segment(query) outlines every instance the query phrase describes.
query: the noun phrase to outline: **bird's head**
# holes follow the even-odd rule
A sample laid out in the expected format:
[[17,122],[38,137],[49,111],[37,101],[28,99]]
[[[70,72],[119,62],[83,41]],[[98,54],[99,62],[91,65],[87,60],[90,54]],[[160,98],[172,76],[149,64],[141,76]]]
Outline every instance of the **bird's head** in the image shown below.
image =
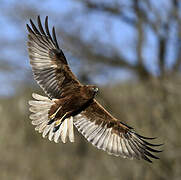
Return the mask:
[[94,85],[87,85],[85,86],[86,88],[87,94],[90,98],[94,98],[97,93],[98,93],[98,88]]

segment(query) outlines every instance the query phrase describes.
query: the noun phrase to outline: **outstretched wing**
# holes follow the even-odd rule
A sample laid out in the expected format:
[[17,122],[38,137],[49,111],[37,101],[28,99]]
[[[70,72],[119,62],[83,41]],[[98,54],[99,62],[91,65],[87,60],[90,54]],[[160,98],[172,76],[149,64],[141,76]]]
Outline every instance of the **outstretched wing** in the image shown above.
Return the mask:
[[38,28],[35,26],[31,19],[30,20],[31,28],[27,23],[27,28],[29,33],[28,36],[28,50],[30,61],[35,79],[48,96],[52,98],[60,98],[61,93],[66,89],[70,90],[75,88],[75,87],[80,85],[80,83],[79,82],[71,71],[69,67],[66,59],[63,52],[59,47],[57,41],[54,26],[52,29],[52,37],[49,31],[48,24],[48,17],[46,17],[45,22],[45,32],[41,22],[39,15],[37,19],[38,24]]
[[143,159],[149,162],[152,162],[149,157],[158,159],[160,159],[150,152],[162,152],[152,148],[152,146],[161,146],[159,145],[152,144],[144,140],[150,140],[155,138],[149,138],[141,136],[134,132],[132,128],[120,122],[107,112],[98,102],[94,100],[87,108],[79,114],[74,117],[74,124],[86,139],[99,149],[106,151],[110,154],[117,156],[121,156],[125,158],[133,159],[134,158],[139,159]]

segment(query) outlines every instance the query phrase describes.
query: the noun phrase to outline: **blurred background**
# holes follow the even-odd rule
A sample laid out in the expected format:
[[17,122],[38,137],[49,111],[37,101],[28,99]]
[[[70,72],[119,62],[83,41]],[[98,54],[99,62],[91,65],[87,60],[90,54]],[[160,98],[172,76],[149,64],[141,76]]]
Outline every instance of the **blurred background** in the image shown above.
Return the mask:
[[[126,0],[98,0],[61,0],[31,0],[27,1],[9,0],[1,0],[0,7],[0,131],[0,180],[7,180],[39,180],[43,179],[66,180],[86,180],[114,180],[123,179],[138,180],[142,179],[151,180],[156,179],[163,180],[172,179],[177,180],[181,179],[181,91],[181,0]],[[55,25],[59,43],[65,54],[73,71],[83,84],[95,84],[99,87],[100,92],[97,98],[100,103],[115,116],[122,121],[135,128],[141,135],[159,137],[153,143],[165,143],[164,152],[159,155],[160,160],[155,160],[153,164],[137,160],[133,161],[111,156],[104,152],[96,149],[90,144],[76,131],[76,143],[56,144],[45,139],[35,131],[29,120],[28,101],[31,97],[32,92],[43,94],[43,92],[33,79],[27,53],[27,36],[26,23],[29,23],[29,19],[36,20],[37,16],[41,14],[42,22],[48,14],[50,27]]]

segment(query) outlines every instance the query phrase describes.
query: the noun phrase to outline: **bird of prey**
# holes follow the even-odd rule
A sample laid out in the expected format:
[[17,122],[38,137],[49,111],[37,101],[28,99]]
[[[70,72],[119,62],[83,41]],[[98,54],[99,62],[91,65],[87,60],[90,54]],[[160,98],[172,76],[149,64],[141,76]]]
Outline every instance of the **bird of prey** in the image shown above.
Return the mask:
[[74,125],[84,137],[96,147],[116,156],[120,156],[124,158],[135,159],[143,159],[151,163],[151,158],[160,159],[153,154],[161,151],[152,148],[155,146],[159,146],[162,144],[151,144],[148,140],[155,139],[142,136],[136,133],[134,129],[125,124],[114,117],[99,104],[95,99],[98,89],[95,85],[82,85],[72,72],[69,66],[66,58],[57,41],[54,26],[52,29],[52,33],[50,33],[48,25],[48,17],[45,18],[45,27],[43,28],[40,17],[38,15],[37,22],[37,27],[30,18],[30,25],[27,24],[28,36],[28,43],[27,43],[30,62],[35,80],[47,95],[46,97],[35,93],[31,94],[34,99],[29,101],[30,109],[28,109],[33,113],[29,116],[35,126],[35,130],[42,134],[43,137],[47,137],[51,141],[57,142],[62,141],[64,144],[68,138],[70,142],[74,142]]

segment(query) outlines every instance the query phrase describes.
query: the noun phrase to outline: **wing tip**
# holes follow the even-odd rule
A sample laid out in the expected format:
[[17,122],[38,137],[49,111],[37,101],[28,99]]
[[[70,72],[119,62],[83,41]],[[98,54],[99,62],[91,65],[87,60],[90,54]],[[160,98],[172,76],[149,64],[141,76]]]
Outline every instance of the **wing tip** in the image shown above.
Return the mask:
[[[74,125],[76,126],[79,132],[81,132],[84,137],[96,147],[105,151],[109,154],[115,155],[116,156],[125,157],[129,159],[142,159],[150,163],[153,163],[152,159],[161,159],[154,154],[162,152],[162,150],[158,150],[151,147],[163,145],[161,144],[152,144],[146,141],[147,140],[152,140],[156,138],[151,138],[143,136],[140,135],[131,130],[131,129],[125,133],[121,132],[120,131],[120,135],[116,133],[116,135],[113,130],[112,132],[112,127],[106,128],[108,127],[101,127],[106,129],[103,131],[100,129],[101,125],[97,126],[95,122],[92,122],[87,119],[83,116],[77,117],[74,117],[75,119]],[[115,135],[117,136],[115,139]]]
[[164,151],[162,150],[153,149],[152,147],[156,147],[164,145],[162,144],[164,143],[160,144],[153,144],[149,142],[145,141],[148,140],[153,140],[157,138],[152,138],[143,136],[138,134],[134,132],[131,132],[137,137],[134,140],[134,141],[138,147],[140,151],[141,149],[142,153],[142,159],[146,160],[148,162],[152,163],[152,160],[151,162],[150,158],[157,159],[161,159],[153,154],[151,153],[159,153]]

